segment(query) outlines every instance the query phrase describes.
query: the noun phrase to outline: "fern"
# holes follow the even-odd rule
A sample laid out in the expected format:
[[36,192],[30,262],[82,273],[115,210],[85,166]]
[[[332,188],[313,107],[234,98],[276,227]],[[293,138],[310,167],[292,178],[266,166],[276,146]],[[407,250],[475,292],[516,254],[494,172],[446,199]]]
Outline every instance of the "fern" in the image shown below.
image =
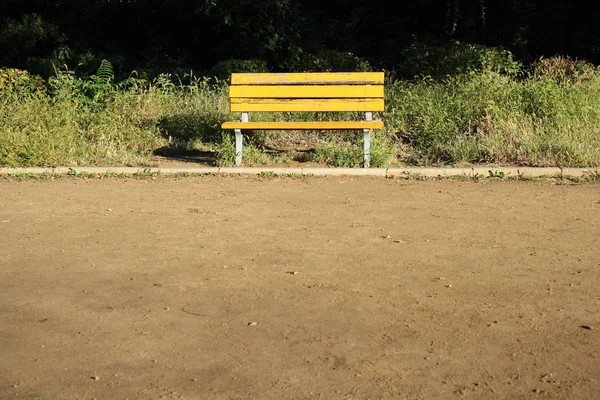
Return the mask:
[[103,59],[95,75],[98,77],[98,83],[104,84],[106,85],[110,83],[114,78],[113,67],[109,60]]

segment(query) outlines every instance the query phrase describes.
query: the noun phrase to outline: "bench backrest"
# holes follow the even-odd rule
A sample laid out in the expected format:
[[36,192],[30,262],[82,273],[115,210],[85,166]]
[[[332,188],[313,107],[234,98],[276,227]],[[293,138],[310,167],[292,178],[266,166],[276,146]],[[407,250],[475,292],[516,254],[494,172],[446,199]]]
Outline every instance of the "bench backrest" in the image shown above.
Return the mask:
[[303,111],[344,111],[371,112],[384,110],[384,72],[360,72],[358,73],[233,73],[231,78],[230,95],[230,108],[232,112],[253,112],[257,111],[276,112]]

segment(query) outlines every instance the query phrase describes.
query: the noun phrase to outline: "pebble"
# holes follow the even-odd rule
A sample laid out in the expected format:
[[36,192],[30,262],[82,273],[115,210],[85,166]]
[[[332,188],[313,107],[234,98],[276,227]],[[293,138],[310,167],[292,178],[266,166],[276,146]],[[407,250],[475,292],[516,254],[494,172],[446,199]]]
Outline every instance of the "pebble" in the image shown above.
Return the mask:
[[248,326],[256,326],[259,324],[256,322],[252,322],[248,323]]
[[92,376],[91,379],[95,380],[99,380],[100,379],[99,376]]

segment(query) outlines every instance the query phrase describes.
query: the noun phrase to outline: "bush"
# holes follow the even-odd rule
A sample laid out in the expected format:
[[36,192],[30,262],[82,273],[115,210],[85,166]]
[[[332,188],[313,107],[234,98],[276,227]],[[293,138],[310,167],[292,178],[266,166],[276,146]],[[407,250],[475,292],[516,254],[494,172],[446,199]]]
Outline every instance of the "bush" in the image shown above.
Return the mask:
[[561,82],[575,83],[591,79],[597,72],[597,68],[592,64],[583,60],[574,60],[569,57],[558,56],[547,58],[541,58],[532,64],[529,72],[535,77],[547,77],[560,83]]
[[332,51],[324,51],[314,54],[308,55],[300,65],[300,70],[307,72],[365,72],[372,71],[372,68],[367,61],[356,56],[349,52]]
[[197,139],[205,143],[212,143],[219,142],[222,138],[221,123],[229,118],[228,87],[222,83],[216,84],[210,84],[208,78],[195,79],[194,83],[183,87],[173,86],[168,89],[163,85],[161,86],[173,99],[169,113],[165,115],[157,123],[163,137],[186,141]]
[[[358,135],[352,135],[354,137],[354,143],[347,141],[343,142],[328,140],[318,145],[315,151],[315,161],[337,167],[362,167],[364,164],[364,149],[363,151],[364,142],[356,137]],[[372,136],[370,152],[371,156],[370,163],[371,167],[385,167],[389,166],[395,153],[395,149],[385,138],[376,134]]]
[[416,164],[495,163],[540,166],[600,166],[600,76],[596,73],[588,81],[577,84],[565,84],[544,76],[522,80],[491,72],[448,78],[444,83],[426,79],[414,82],[397,82],[387,88],[385,121],[388,135],[412,149],[404,160]]
[[463,43],[456,41],[448,44],[438,45],[432,45],[422,42],[415,42],[403,52],[404,62],[394,68],[394,72],[400,77],[411,79],[418,77],[428,76],[437,79],[444,79],[449,76],[454,76],[463,74],[493,72],[514,76],[521,72],[522,63],[515,59],[510,51],[503,49],[474,44]]
[[[517,76],[490,69],[436,79],[431,77],[386,83],[386,111],[381,114],[386,128],[375,132],[372,142],[371,163],[372,167],[385,167],[394,162],[422,165],[447,165],[483,163],[547,166],[600,167],[600,74],[586,63],[558,60],[552,64],[535,65],[529,74]],[[152,153],[159,148],[166,152],[194,148],[219,148],[219,165],[234,165],[235,147],[231,131],[222,134],[221,123],[226,120],[239,120],[239,114],[228,111],[228,86],[224,83],[213,84],[207,79],[190,78],[191,84],[184,85],[176,76],[163,75],[150,82],[133,78],[115,84],[105,72],[89,78],[81,78],[66,70],[60,71],[45,85],[41,79],[24,71],[1,69],[0,75],[0,166],[149,165]],[[244,135],[244,163],[249,165],[289,162],[293,153],[276,151],[272,148],[290,148],[302,142],[302,161],[314,161],[336,166],[361,166],[363,162],[361,135],[331,132],[274,133],[260,131],[252,135]],[[251,113],[252,121],[320,120],[365,118],[363,113]]]
[[251,73],[268,72],[268,68],[265,61],[256,59],[242,60],[236,59],[220,61],[208,71],[205,75],[211,78],[216,78],[221,81],[228,80],[231,76],[232,73]]
[[12,101],[16,101],[43,93],[45,90],[44,82],[40,77],[30,74],[26,71],[15,69],[10,69],[2,68],[0,71],[0,102]]

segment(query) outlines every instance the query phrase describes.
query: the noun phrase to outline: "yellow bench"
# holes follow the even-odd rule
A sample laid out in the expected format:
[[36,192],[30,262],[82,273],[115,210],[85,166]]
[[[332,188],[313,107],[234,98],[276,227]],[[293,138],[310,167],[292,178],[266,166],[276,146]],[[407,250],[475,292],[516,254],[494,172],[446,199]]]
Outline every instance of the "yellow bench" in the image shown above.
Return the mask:
[[[372,121],[372,112],[384,111],[384,72],[367,72],[365,73],[234,73],[231,78],[230,95],[230,112],[242,112],[241,122],[226,122],[222,124],[222,129],[234,129],[236,137],[236,165],[242,165],[242,130],[364,130],[364,165],[367,169],[370,164],[370,151],[371,133],[373,129],[383,129],[383,121]],[[365,112],[365,120],[358,121],[296,122],[249,122],[248,112]]]

